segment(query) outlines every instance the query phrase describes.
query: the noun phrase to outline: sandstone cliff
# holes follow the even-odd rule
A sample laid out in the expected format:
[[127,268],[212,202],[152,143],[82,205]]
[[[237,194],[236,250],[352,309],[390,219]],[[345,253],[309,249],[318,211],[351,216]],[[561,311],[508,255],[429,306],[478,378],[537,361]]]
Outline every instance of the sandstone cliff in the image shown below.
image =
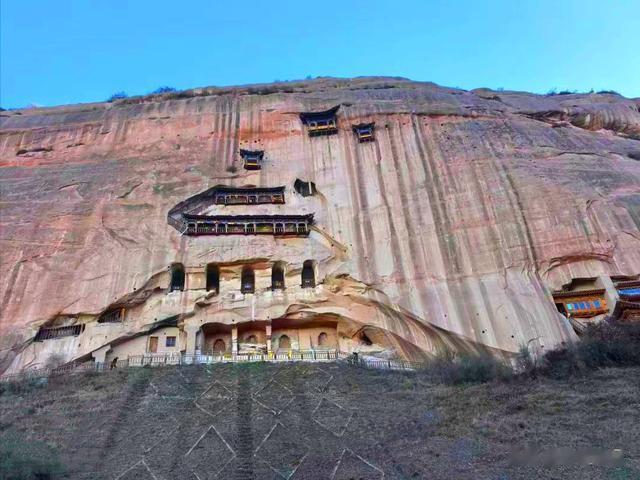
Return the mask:
[[[508,353],[533,340],[543,350],[574,337],[571,328],[556,311],[549,292],[574,278],[640,272],[640,101],[613,94],[540,95],[486,90],[465,91],[394,78],[363,78],[351,80],[330,79],[227,89],[197,89],[186,94],[149,97],[116,102],[2,112],[0,136],[1,197],[0,372],[28,345],[40,326],[63,316],[97,315],[113,304],[154,289],[148,286],[175,261],[193,269],[214,261],[222,264],[286,262],[290,273],[298,274],[305,259],[315,258],[325,290],[305,304],[309,311],[341,316],[353,324],[352,332],[370,324],[396,338],[405,355],[433,351],[433,338],[446,338],[445,343],[478,345]],[[316,226],[309,238],[283,239],[256,236],[184,237],[167,223],[167,212],[180,202],[217,184],[291,187],[297,178],[315,182],[319,194],[305,199],[290,193],[286,208],[315,214]],[[309,139],[300,122],[299,112],[324,110],[340,104],[337,135]],[[262,171],[244,171],[237,155],[240,148],[264,149],[267,158]],[[351,124],[376,122],[376,142],[358,144],[351,130]],[[194,312],[201,297],[179,300],[171,312]],[[299,298],[283,306],[281,314],[300,302]]]

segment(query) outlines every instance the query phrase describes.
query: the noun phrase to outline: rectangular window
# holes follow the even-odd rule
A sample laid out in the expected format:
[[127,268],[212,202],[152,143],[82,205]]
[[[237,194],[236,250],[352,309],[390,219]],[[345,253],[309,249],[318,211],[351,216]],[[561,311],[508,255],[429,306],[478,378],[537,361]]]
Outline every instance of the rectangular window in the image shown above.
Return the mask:
[[174,336],[167,336],[166,339],[166,347],[174,347],[176,344],[176,337]]

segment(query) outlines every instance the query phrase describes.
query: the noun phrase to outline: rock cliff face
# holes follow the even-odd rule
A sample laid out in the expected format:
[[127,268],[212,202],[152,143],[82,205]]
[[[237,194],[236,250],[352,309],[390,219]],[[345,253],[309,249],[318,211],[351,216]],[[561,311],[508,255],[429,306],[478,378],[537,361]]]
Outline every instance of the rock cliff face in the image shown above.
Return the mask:
[[[344,338],[370,327],[371,336],[381,335],[405,357],[429,354],[442,344],[486,348],[510,354],[529,341],[542,350],[573,338],[572,329],[556,310],[549,292],[577,277],[640,273],[640,101],[609,94],[539,96],[520,92],[464,91],[400,79],[363,78],[351,80],[321,79],[315,81],[222,89],[209,89],[108,103],[2,112],[0,136],[2,276],[1,280],[0,371],[32,364],[23,354],[40,326],[65,318],[91,318],[115,304],[134,306],[129,334],[170,313],[184,316],[213,315],[209,310],[256,320],[305,313],[341,318]],[[278,207],[289,213],[315,213],[315,224],[309,238],[276,238],[268,236],[187,237],[168,224],[166,215],[175,205],[215,185],[286,187],[287,203]],[[223,265],[221,294],[232,287],[237,265],[252,264],[257,272],[257,301],[237,307],[211,302],[204,292],[184,292],[167,311],[152,302],[165,293],[167,269],[177,261],[193,272],[212,261]],[[272,262],[286,263],[288,284],[292,284],[306,259],[316,260],[321,292],[272,302],[267,293]],[[309,138],[298,114],[338,106],[338,135]],[[266,151],[262,170],[244,171],[237,151],[242,148]],[[350,126],[375,121],[375,142],[358,143]],[[305,198],[292,189],[295,180],[314,181],[318,194]]]

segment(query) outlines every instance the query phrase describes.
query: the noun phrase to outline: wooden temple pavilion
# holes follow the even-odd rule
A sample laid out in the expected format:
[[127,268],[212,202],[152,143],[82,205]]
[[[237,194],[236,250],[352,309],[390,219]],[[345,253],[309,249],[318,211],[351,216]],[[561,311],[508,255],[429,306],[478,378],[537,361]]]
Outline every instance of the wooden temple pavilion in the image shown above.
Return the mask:
[[183,234],[188,235],[256,235],[295,236],[309,236],[310,228],[313,223],[313,214],[297,215],[216,215],[212,216],[202,215],[183,214],[183,220],[185,227]]
[[328,110],[319,112],[306,112],[300,113],[300,118],[303,124],[307,127],[308,135],[311,137],[325,135],[332,135],[338,133],[336,114],[340,106],[339,105]]
[[640,279],[636,280],[618,281],[614,283],[620,299],[617,302],[612,316],[612,320],[624,323],[640,323]]
[[280,187],[266,188],[258,187],[252,188],[220,187],[216,190],[213,196],[215,204],[220,205],[264,204],[285,204],[285,199],[284,194],[285,186]]
[[352,125],[352,129],[360,143],[369,142],[376,140],[374,136],[375,123],[361,123],[356,125]]
[[257,170],[261,169],[261,165],[263,161],[264,157],[264,151],[258,150],[255,151],[249,150],[240,149],[240,155],[244,162],[244,168],[247,170]]
[[607,313],[608,311],[607,302],[605,296],[605,289],[593,289],[591,290],[559,291],[553,293],[554,302],[559,311],[564,315],[568,317],[588,318]]

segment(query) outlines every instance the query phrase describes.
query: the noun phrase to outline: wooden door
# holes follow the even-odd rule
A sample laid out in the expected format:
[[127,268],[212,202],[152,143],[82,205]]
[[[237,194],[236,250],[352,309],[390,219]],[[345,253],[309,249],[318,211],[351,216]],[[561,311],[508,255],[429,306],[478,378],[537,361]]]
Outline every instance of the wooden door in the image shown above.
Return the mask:
[[158,345],[158,337],[152,336],[151,338],[150,336],[149,348],[149,352],[152,353],[157,353]]

